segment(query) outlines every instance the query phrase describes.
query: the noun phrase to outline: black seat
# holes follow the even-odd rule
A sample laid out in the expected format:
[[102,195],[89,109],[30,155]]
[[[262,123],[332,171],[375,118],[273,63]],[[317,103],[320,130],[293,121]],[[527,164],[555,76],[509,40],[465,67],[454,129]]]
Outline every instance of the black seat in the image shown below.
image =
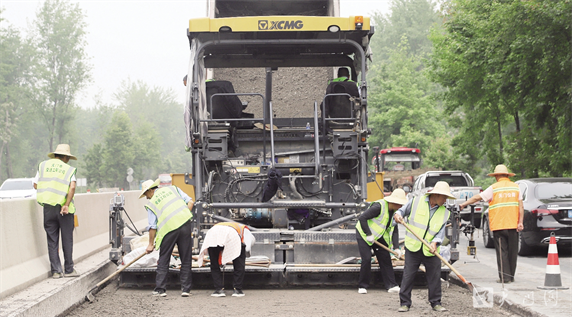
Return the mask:
[[[353,107],[350,101],[348,96],[326,96],[325,101],[325,116],[329,118],[352,118],[352,111]],[[359,90],[356,83],[351,81],[343,81],[339,82],[331,82],[328,86],[326,90],[326,94],[339,93],[346,93],[353,97],[359,97]]]
[[[216,96],[212,98],[212,106],[211,119],[226,119],[241,118],[243,107],[241,100],[236,96]],[[207,104],[211,110],[211,98],[214,94],[225,93],[235,93],[232,83],[230,81],[220,80],[210,81],[206,82]]]

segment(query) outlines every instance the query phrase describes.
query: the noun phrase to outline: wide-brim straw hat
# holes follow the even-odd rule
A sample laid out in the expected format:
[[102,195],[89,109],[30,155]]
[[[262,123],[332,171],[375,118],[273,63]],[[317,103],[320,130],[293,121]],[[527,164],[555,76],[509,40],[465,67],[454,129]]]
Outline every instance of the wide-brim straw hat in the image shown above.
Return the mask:
[[430,192],[427,193],[427,195],[438,194],[444,195],[452,199],[457,199],[456,197],[451,194],[450,187],[448,183],[444,181],[438,181]]
[[384,198],[386,202],[402,205],[406,204],[408,200],[407,200],[405,192],[403,189],[398,188],[393,191],[391,195],[387,196]]
[[60,155],[64,155],[70,157],[70,159],[75,160],[77,160],[77,158],[73,155],[71,153],[69,144],[58,144],[55,151],[47,154],[48,157],[54,159],[56,154]]
[[516,175],[514,173],[510,173],[509,174],[508,169],[504,164],[500,164],[496,166],[494,172],[492,173],[486,174],[489,176],[504,175],[512,176]]
[[158,187],[160,183],[160,180],[158,179],[154,181],[152,180],[146,180],[142,185],[142,189],[139,199],[143,197],[146,191],[154,187]]

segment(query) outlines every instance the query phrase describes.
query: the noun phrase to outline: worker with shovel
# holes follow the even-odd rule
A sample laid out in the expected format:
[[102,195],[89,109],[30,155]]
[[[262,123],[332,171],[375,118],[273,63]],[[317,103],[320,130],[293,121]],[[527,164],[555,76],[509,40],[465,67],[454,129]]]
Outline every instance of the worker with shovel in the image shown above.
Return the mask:
[[359,216],[359,221],[356,226],[356,237],[361,259],[360,273],[358,287],[358,293],[363,294],[367,294],[367,290],[371,277],[371,260],[372,256],[371,251],[373,249],[379,263],[382,278],[384,285],[390,293],[398,293],[400,289],[396,281],[389,251],[379,246],[376,241],[391,249],[392,245],[391,238],[393,234],[394,226],[392,219],[393,213],[407,202],[406,195],[403,189],[396,189],[391,195],[371,203],[368,209]]
[[159,257],[156,272],[156,286],[152,294],[155,296],[166,297],[167,276],[171,257],[175,244],[177,245],[181,261],[180,277],[182,290],[181,296],[186,297],[190,296],[191,282],[192,250],[192,233],[191,220],[193,216],[191,211],[194,205],[192,198],[191,198],[175,186],[170,186],[159,188],[160,179],[155,180],[146,180],[142,185],[142,191],[139,198],[146,197],[150,202],[144,207],[148,210],[149,233],[149,244],[145,253],[150,253],[155,249],[159,249]]
[[[448,198],[457,199],[451,194],[449,184],[439,180],[430,192],[425,195],[416,197],[396,211],[393,219],[398,223],[404,224],[407,228],[405,240],[405,262],[400,293],[400,305],[399,312],[408,312],[412,303],[411,293],[415,276],[421,263],[425,266],[429,301],[434,311],[442,312],[447,310],[441,304],[442,293],[441,288],[441,259],[434,254],[439,254],[441,244],[445,235],[445,226],[451,213],[443,206]],[[424,244],[416,235],[425,240],[428,244]],[[407,223],[403,221],[406,216]]]

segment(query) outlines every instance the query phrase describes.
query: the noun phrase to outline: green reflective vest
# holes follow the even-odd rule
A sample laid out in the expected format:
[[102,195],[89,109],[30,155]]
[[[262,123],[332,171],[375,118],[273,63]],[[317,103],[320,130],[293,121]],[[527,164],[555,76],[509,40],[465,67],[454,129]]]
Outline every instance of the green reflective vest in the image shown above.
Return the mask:
[[[38,171],[37,192],[37,202],[43,207],[45,203],[52,206],[61,205],[65,205],[72,176],[76,174],[76,168],[70,166],[59,159],[51,159],[40,163]],[[69,205],[68,211],[71,215],[75,213],[75,208],[73,198]]]
[[156,189],[152,197],[146,207],[154,213],[157,217],[157,233],[155,239],[155,248],[159,249],[164,236],[170,232],[179,228],[189,220],[193,218],[193,216],[187,205],[178,192],[175,186],[169,186]]
[[[380,213],[377,217],[367,220],[368,226],[372,234],[377,241],[381,236],[391,249],[392,247],[392,241],[391,241],[394,228],[393,223],[389,218],[389,212],[388,203],[384,199],[380,199],[370,204],[370,208],[374,204],[378,203],[381,207]],[[359,221],[357,222],[356,228],[366,243],[371,246],[373,243],[366,240],[367,235],[364,232]],[[388,224],[389,226],[385,225]]]
[[[419,196],[413,199],[411,213],[408,218],[408,224],[411,229],[430,244],[433,239],[449,219],[450,213],[444,206],[440,206],[434,213],[432,217],[430,217],[430,213],[429,204],[425,200],[425,196]],[[425,256],[434,256],[425,245],[415,237],[415,235],[406,230],[405,245],[408,250],[412,252],[417,252],[422,247]],[[440,247],[439,245],[436,252],[440,252]]]
[[[328,84],[335,82],[355,82],[347,77],[343,76],[341,77],[335,78],[329,81]],[[356,84],[357,86],[357,83]]]

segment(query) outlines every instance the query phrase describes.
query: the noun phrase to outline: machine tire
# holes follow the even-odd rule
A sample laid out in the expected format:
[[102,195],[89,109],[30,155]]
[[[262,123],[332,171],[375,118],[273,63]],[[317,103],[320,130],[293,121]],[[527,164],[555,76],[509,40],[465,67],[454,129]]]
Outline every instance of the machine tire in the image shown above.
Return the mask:
[[534,247],[533,247],[529,245],[525,242],[523,237],[522,232],[519,232],[518,254],[519,256],[523,256],[530,255],[533,253],[534,253]]
[[488,248],[494,248],[494,243],[492,235],[492,233],[490,230],[488,219],[487,217],[483,217],[482,221],[483,225],[483,242],[485,247]]

